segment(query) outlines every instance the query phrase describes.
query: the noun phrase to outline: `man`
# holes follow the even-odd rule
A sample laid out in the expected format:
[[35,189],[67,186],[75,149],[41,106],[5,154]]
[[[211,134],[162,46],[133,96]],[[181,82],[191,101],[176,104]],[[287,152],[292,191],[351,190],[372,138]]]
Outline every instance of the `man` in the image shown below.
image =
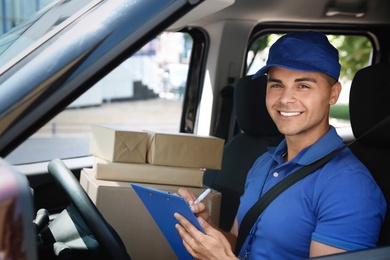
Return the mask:
[[[329,123],[329,107],[337,102],[342,87],[338,81],[340,66],[338,59],[338,52],[329,42],[325,35],[318,32],[289,33],[282,37],[271,47],[266,65],[257,72],[254,77],[267,73],[268,77],[266,101],[267,110],[285,139],[275,148],[271,148],[257,160],[248,174],[238,213],[230,233],[221,231],[210,219],[208,210],[203,203],[194,204],[195,196],[185,189],[180,189],[178,193],[186,199],[205,231],[206,235],[199,231],[176,212],[175,216],[180,223],[176,227],[187,250],[197,259],[237,259],[234,252],[239,226],[245,214],[258,199],[262,195],[277,183],[298,169],[315,161],[343,145],[343,141]],[[239,259],[300,259],[366,248],[375,246],[384,217],[386,208],[386,203],[381,191],[365,166],[346,148],[333,157],[327,164],[290,187],[272,202],[258,219],[242,247],[239,255]]]

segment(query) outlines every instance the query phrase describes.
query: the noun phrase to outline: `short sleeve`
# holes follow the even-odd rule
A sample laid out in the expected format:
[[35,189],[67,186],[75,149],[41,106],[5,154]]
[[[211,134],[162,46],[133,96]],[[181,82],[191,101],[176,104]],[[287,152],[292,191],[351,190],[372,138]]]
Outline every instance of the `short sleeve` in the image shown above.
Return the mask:
[[340,174],[333,177],[323,184],[317,200],[316,212],[317,216],[317,223],[316,228],[312,236],[312,240],[346,250],[356,250],[376,246],[377,241],[379,234],[381,225],[383,221],[386,208],[386,203],[382,193],[376,183],[370,175],[363,171],[357,171]]

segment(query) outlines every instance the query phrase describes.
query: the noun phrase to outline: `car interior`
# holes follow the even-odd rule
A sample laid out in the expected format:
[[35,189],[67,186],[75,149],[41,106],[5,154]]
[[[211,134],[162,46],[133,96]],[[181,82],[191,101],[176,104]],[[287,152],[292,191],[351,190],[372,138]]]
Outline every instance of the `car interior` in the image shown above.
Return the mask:
[[[223,195],[221,199],[221,210],[220,215],[224,217],[220,219],[219,226],[224,230],[228,232],[231,228],[238,208],[240,197],[244,190],[246,176],[254,162],[260,155],[266,151],[267,147],[276,146],[283,138],[268,113],[265,106],[265,102],[259,102],[259,100],[265,100],[267,77],[263,76],[252,80],[252,74],[242,78],[238,81],[234,89],[234,100],[233,105],[237,123],[237,126],[241,131],[225,144],[222,163],[221,170],[216,170],[210,169],[206,170],[203,178],[204,184],[216,190],[220,191]],[[261,117],[263,120],[256,120]]]
[[[156,132],[190,136],[223,141],[222,149],[208,149],[203,152],[214,156],[221,155],[220,167],[196,167],[196,184],[187,185],[196,195],[210,187],[212,192],[205,201],[210,208],[212,217],[222,230],[229,231],[233,223],[244,187],[246,176],[256,159],[270,147],[275,146],[284,138],[270,117],[265,106],[267,76],[252,79],[252,75],[265,63],[269,48],[276,39],[287,32],[322,31],[339,51],[343,92],[338,103],[331,109],[330,121],[349,148],[369,169],[389,204],[390,200],[390,176],[386,161],[390,154],[390,110],[388,104],[390,97],[390,0],[253,0],[52,0],[39,7],[22,21],[8,17],[6,12],[18,10],[18,4],[2,5],[2,25],[0,42],[0,259],[177,259],[176,255],[143,205],[136,196],[129,183],[138,181],[128,175],[120,175],[120,170],[129,171],[123,162],[110,161],[99,165],[95,152],[91,148],[95,125],[137,132]],[[376,247],[316,258],[321,259],[390,259],[390,214],[388,208]],[[167,182],[158,177],[142,184],[172,193],[194,180],[176,177]],[[112,166],[112,178],[97,178],[96,168]],[[138,163],[125,163],[140,171],[143,166]],[[188,156],[188,151],[173,156],[182,160]],[[158,165],[157,172],[167,165]]]

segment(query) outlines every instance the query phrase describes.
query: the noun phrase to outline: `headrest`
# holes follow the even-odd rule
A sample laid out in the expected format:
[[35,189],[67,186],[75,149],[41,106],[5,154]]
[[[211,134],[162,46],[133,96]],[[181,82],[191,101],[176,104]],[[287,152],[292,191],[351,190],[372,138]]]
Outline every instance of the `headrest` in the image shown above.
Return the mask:
[[243,131],[249,134],[260,136],[268,135],[267,136],[280,134],[275,124],[269,115],[265,104],[267,77],[264,75],[253,80],[251,76],[245,76],[238,81],[235,87],[234,96],[234,109],[238,126]]
[[[384,62],[364,68],[357,72],[352,82],[350,94],[350,99],[349,104],[351,125],[355,138],[358,138],[385,118],[390,115],[390,107],[389,103],[390,97],[390,62]],[[390,145],[390,124],[387,123],[378,129],[364,137],[361,142],[374,145]]]

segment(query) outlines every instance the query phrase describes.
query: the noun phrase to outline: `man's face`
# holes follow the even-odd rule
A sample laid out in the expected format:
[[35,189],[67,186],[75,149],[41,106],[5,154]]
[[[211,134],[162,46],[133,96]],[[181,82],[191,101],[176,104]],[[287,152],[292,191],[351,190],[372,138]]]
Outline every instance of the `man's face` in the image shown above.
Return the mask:
[[328,121],[330,105],[335,104],[339,96],[341,89],[340,83],[336,83],[332,86],[327,79],[326,75],[316,72],[303,72],[287,69],[280,67],[272,67],[268,73],[266,104],[269,113],[281,133],[287,136],[285,138],[294,137],[305,137],[307,142],[311,139],[314,141],[323,135],[329,128],[329,121]]

